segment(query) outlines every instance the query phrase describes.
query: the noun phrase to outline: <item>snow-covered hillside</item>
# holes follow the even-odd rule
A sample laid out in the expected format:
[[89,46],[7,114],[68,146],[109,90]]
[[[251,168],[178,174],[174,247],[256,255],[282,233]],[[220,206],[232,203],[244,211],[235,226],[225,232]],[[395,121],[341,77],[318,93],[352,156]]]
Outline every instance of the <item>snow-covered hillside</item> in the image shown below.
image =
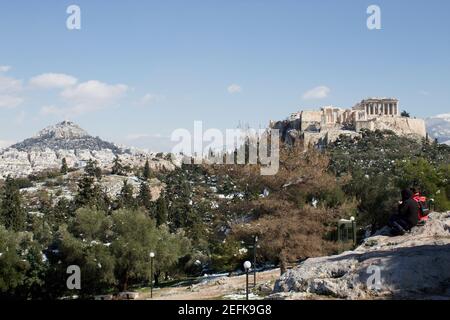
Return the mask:
[[443,114],[428,118],[426,120],[427,131],[432,139],[437,138],[440,143],[445,143],[450,145],[450,113],[446,113],[448,114]]

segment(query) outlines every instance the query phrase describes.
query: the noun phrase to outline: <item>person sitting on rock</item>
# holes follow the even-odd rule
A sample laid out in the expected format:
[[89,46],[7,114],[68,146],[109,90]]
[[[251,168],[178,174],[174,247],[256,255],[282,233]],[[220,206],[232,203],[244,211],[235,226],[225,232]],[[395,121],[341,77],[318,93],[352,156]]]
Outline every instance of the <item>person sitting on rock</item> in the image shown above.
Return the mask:
[[398,213],[391,216],[389,220],[389,225],[391,228],[393,235],[402,235],[418,224],[419,218],[418,214],[419,210],[418,204],[413,198],[413,191],[405,189],[401,191],[402,200],[399,203],[398,209]]

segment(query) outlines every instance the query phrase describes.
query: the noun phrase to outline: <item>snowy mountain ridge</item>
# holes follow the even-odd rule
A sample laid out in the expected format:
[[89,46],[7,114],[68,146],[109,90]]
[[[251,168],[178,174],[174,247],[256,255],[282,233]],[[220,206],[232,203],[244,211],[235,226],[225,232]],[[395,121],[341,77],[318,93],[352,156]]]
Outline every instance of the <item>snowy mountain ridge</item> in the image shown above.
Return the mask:
[[444,143],[450,145],[450,113],[442,114],[431,117],[425,119],[426,123],[427,131],[430,137],[439,141],[437,142]]

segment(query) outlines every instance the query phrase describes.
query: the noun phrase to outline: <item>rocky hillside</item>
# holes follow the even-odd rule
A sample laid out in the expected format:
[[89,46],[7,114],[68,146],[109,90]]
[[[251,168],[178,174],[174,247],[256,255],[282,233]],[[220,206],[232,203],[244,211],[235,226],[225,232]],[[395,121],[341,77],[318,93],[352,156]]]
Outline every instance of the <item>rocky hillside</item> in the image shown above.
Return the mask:
[[74,123],[69,121],[65,121],[48,127],[42,130],[35,136],[13,145],[9,148],[21,151],[29,152],[36,151],[45,151],[49,149],[54,151],[63,150],[88,150],[93,151],[110,150],[115,154],[119,154],[123,152],[118,147],[112,143],[104,141],[97,137],[93,137]]
[[441,143],[445,143],[450,145],[450,114],[444,114],[428,118],[426,119],[427,131],[432,138],[436,138]]
[[[403,236],[394,237],[384,236],[386,230],[381,230],[377,236],[367,238],[362,245],[353,251],[349,251],[335,256],[312,258],[305,261],[294,269],[290,270],[280,277],[275,285],[273,299],[307,299],[320,297],[350,299],[383,299],[387,298],[450,299],[450,212],[446,213],[431,213],[429,222],[424,226],[415,228],[409,233]],[[376,275],[379,269],[379,282]]]
[[84,167],[88,160],[95,160],[101,168],[107,169],[111,166],[113,161],[116,156],[120,157],[124,165],[135,166],[142,166],[148,158],[150,162],[150,166],[154,168],[163,167],[170,170],[174,168],[174,162],[158,157],[154,154],[138,150],[127,149],[119,147],[114,144],[92,136],[73,122],[65,121],[49,127],[42,130],[33,137],[16,144],[6,149],[0,151],[0,179],[7,177],[9,175],[13,177],[21,177],[47,170],[53,170],[61,167],[62,159],[65,158],[69,167],[75,169]]

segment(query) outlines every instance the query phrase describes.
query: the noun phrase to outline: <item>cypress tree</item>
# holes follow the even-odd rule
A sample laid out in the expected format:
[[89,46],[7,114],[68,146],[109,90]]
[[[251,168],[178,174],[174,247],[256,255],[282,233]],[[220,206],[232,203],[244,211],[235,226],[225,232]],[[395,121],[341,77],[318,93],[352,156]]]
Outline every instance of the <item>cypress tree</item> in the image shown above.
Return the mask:
[[62,164],[60,172],[64,175],[67,174],[68,170],[68,168],[66,158],[63,158],[62,160]]
[[0,220],[3,225],[8,229],[16,231],[21,231],[25,230],[26,224],[26,213],[22,205],[22,201],[19,189],[14,181],[15,180],[8,176],[5,182],[4,189],[1,196],[0,215]]
[[157,200],[156,219],[157,226],[159,226],[167,222],[168,214],[168,210],[166,201],[165,196],[161,195],[159,199]]
[[139,205],[143,207],[148,210],[150,210],[152,206],[151,205],[151,196],[150,189],[147,183],[143,182],[142,182],[140,186],[140,190],[139,192],[138,199]]
[[145,180],[149,180],[151,175],[151,172],[148,159],[147,159],[145,164],[144,167],[143,172],[143,176]]

